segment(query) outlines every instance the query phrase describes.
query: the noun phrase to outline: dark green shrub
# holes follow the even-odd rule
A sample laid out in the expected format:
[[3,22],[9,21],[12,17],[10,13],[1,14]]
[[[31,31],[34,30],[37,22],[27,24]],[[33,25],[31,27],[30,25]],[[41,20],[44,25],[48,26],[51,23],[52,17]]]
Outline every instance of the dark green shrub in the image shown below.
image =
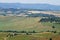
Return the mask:
[[55,28],[55,26],[52,26],[52,28]]
[[52,38],[48,39],[51,40],[52,40]]

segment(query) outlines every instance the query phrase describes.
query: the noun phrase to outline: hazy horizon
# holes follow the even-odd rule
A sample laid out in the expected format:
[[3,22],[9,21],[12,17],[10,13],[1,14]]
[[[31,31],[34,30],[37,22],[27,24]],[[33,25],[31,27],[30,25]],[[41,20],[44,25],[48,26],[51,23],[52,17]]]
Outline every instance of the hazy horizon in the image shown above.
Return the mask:
[[47,0],[17,0],[19,1],[15,0],[0,0],[0,3],[19,3],[30,4],[49,4],[56,5],[60,5],[60,0],[49,0],[51,1]]

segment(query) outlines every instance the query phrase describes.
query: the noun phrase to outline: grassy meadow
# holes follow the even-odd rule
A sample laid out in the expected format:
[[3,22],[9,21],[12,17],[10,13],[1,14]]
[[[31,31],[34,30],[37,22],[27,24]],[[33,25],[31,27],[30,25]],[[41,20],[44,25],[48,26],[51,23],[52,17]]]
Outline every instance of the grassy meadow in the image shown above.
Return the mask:
[[60,35],[57,35],[53,33],[44,32],[42,33],[35,33],[33,34],[32,32],[32,35],[21,34],[11,37],[9,37],[5,36],[9,33],[1,32],[0,33],[0,40],[60,40]]
[[56,30],[59,30],[60,28],[60,24],[56,24],[48,22],[41,22],[43,23],[39,22],[41,18],[42,17],[22,17],[10,16],[12,17],[8,16],[10,17],[6,16],[1,16],[0,19],[0,30],[15,30],[19,31],[23,30],[30,31],[34,30],[37,31],[43,31],[52,30],[52,28],[53,24],[56,28]]
[[[20,34],[12,37],[6,37],[7,34],[9,34],[9,32],[0,32],[0,40],[50,40],[51,37],[52,39],[53,40],[60,40],[60,34],[58,34],[59,31],[60,33],[60,24],[58,24],[47,22],[39,22],[41,18],[42,17],[24,17],[10,16],[0,16],[0,30],[7,31],[7,30],[18,31],[23,31],[21,30],[26,31],[33,31],[33,30],[37,32],[40,32],[38,33],[32,33],[32,35],[27,35],[24,33],[25,34],[19,33]],[[57,33],[48,32],[47,33],[48,29],[50,31],[56,30],[54,31],[57,31]],[[55,27],[56,28],[52,28],[53,24]]]

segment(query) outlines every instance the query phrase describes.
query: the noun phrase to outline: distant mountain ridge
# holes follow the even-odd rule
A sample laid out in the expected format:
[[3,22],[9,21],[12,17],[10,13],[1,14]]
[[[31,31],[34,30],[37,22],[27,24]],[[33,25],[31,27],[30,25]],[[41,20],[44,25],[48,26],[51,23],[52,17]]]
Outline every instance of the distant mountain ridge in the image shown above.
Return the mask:
[[58,11],[59,10],[60,12],[60,5],[56,5],[46,4],[29,4],[17,3],[0,3],[0,8],[17,8],[30,9],[36,9],[49,10],[57,10]]

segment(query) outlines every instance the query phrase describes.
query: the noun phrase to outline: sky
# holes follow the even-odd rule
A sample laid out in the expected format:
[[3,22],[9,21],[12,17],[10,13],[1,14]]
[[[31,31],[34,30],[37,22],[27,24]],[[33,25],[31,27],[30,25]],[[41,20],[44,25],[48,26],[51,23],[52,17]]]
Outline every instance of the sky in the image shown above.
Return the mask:
[[0,0],[0,3],[30,3],[28,4],[32,3],[30,4],[42,3],[50,4],[55,5],[60,5],[60,0]]

